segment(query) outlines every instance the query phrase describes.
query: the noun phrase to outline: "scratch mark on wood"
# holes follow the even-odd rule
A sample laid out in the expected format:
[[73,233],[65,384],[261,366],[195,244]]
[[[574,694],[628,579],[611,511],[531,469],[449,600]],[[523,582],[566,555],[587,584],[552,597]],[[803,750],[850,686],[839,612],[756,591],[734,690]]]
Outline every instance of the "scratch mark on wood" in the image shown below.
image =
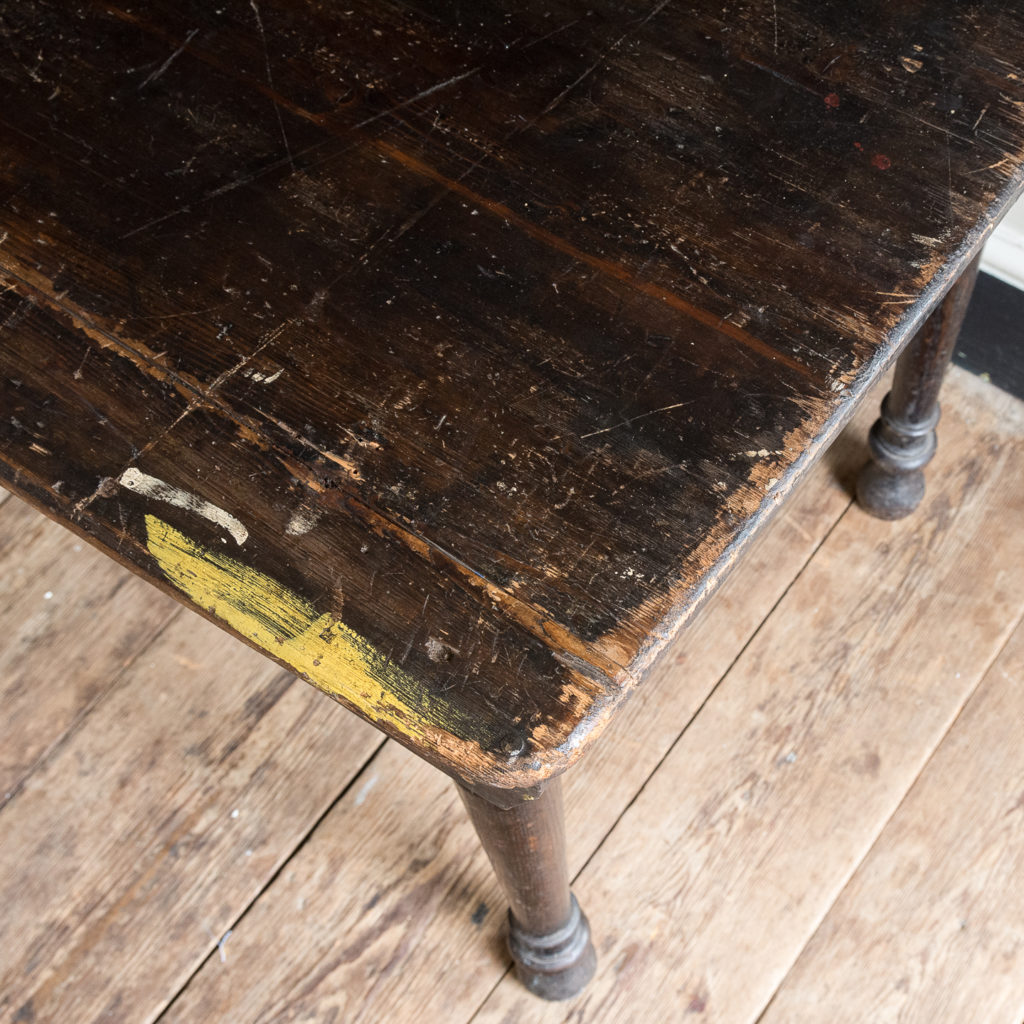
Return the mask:
[[277,380],[283,374],[283,368],[279,368],[274,374],[267,374],[254,370],[247,372],[246,376],[256,382],[268,385]]
[[[285,167],[295,170],[293,155],[289,149],[284,158],[273,160],[259,169],[242,175],[205,192],[199,198],[149,220],[128,231],[121,236],[122,240],[132,237],[179,215],[191,212],[193,203],[206,202],[248,185]],[[383,112],[355,125],[353,129],[361,129],[379,119],[404,108],[424,98],[450,86],[478,72],[481,68],[473,68],[468,71],[437,84],[394,106]],[[319,164],[335,159],[343,152],[360,144],[358,136],[340,150],[331,148],[330,143],[338,141],[336,134],[309,145],[298,154],[303,157],[308,157],[313,153],[326,147],[330,151],[319,160],[307,163],[305,170],[311,170]],[[272,86],[260,87],[260,91],[271,99],[276,108],[281,105],[286,106],[293,114],[313,123],[326,127],[321,117],[280,96]],[[277,115],[283,137],[285,133],[279,110]],[[473,170],[479,161],[468,169]],[[269,77],[270,71],[268,62],[267,72]]]
[[460,82],[478,73],[482,68],[474,67],[467,71],[436,84],[405,100],[356,124],[354,129],[362,129],[378,120],[397,112],[419,101]]
[[602,52],[596,60],[573,81],[562,90],[541,112],[541,116],[546,116],[561,104],[565,98],[569,95],[599,67],[630,35],[642,28],[663,9],[667,6],[670,0],[661,0],[639,23],[631,27]]
[[180,46],[155,70],[144,80],[138,85],[138,91],[140,91],[163,75],[171,65],[187,48],[192,39],[198,34],[200,28],[195,28],[189,32]]
[[[625,420],[612,426],[593,431],[579,436],[581,440],[607,433],[638,421],[653,415],[683,407],[692,404],[692,401],[683,401],[658,408]],[[555,438],[551,440],[556,440],[559,438]]]
[[[267,82],[268,86],[272,92],[277,93],[273,81],[270,58],[263,21],[256,0],[250,0],[250,5],[255,15],[264,53]],[[272,101],[275,114],[277,119],[289,166],[294,171],[295,167],[291,149],[287,137],[279,104]]]
[[301,508],[294,511],[285,528],[285,533],[290,536],[301,536],[311,531],[323,514],[317,509]]

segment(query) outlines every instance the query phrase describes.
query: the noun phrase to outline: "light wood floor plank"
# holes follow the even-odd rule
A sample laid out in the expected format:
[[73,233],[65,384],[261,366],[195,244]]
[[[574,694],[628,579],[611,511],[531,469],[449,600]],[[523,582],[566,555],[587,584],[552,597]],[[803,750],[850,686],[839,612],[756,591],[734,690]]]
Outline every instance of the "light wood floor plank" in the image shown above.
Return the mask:
[[1024,1019],[1024,781],[1024,627],[1018,627],[1010,643],[991,669],[907,797],[798,960],[762,1020],[764,1024],[815,1024],[827,1017],[829,1024],[943,1024],[1017,1024]]
[[0,815],[0,1019],[22,1021],[148,1021],[154,1019],[258,893],[380,741],[375,730],[205,621],[182,615],[130,669],[125,683],[97,707],[83,727],[34,773]]
[[[231,939],[235,956],[224,963],[212,956],[161,1022],[305,1019],[321,1021],[466,1020],[508,966],[502,942],[503,901],[451,785],[431,769],[390,745],[237,927]],[[863,436],[871,411],[865,408],[861,422],[835,448],[740,566],[689,632],[687,646],[669,654],[578,771],[566,777],[571,865],[579,869],[653,770],[693,713],[850,502],[840,483],[863,458]],[[362,804],[358,795],[372,786]]]
[[929,496],[914,520],[887,524],[850,509],[578,880],[576,890],[594,925],[601,968],[589,989],[572,1004],[539,1006],[508,976],[473,1019],[475,1024],[500,1022],[696,1020],[747,1024],[757,1017],[967,699],[1024,609],[1024,417],[1022,404],[958,373],[946,393],[946,413]]
[[179,611],[175,602],[14,497],[0,508],[0,732],[0,809],[44,753],[53,747],[118,681],[124,668],[132,663]]

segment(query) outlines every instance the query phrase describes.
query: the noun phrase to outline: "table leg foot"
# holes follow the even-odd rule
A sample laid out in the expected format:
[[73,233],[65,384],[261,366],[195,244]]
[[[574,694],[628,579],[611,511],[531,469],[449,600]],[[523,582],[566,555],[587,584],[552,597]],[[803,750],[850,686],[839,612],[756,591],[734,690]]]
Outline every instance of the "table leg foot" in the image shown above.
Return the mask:
[[898,360],[892,388],[882,404],[882,413],[871,429],[869,440],[872,459],[861,472],[857,484],[857,499],[864,510],[879,518],[898,519],[910,514],[920,503],[925,493],[924,468],[936,451],[935,428],[939,418],[938,397],[943,377],[958,336],[977,275],[979,262],[976,257],[950,288],[946,296],[911,340]]
[[579,993],[595,973],[596,959],[588,923],[570,890],[565,853],[564,826],[560,778],[528,791],[504,791],[458,786],[459,792],[510,905],[508,946],[516,965],[518,977],[531,992],[547,1000],[565,1000]]
[[939,416],[938,404],[933,406],[927,419],[915,423],[897,418],[890,411],[891,392],[882,403],[882,415],[872,427],[869,438],[872,460],[862,468],[857,481],[857,499],[863,509],[878,518],[893,520],[907,516],[919,505],[925,494],[924,466],[932,459],[936,449],[935,427]]
[[591,940],[589,925],[574,896],[571,898],[572,914],[564,927],[545,935],[531,934],[520,926],[510,911],[509,916],[509,949],[516,965],[517,976],[527,989],[546,1000],[563,1000],[573,997],[583,989],[593,976],[596,968],[596,956]]
[[925,492],[925,478],[921,470],[900,474],[889,473],[873,463],[864,467],[857,481],[857,501],[863,509],[874,517],[887,520],[901,519],[913,512],[923,499]]

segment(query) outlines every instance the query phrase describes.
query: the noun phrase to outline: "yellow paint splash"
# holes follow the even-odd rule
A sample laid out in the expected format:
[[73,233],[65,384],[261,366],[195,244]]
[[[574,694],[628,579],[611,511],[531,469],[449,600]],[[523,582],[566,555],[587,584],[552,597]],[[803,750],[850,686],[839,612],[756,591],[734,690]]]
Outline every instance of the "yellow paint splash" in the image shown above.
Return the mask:
[[147,547],[170,582],[193,601],[264,650],[290,665],[295,671],[326,692],[337,695],[370,720],[389,723],[410,737],[422,738],[423,710],[416,711],[402,696],[422,706],[432,703],[424,688],[351,629],[328,614],[319,614],[312,605],[268,576],[218,552],[206,549],[154,515],[146,515]]

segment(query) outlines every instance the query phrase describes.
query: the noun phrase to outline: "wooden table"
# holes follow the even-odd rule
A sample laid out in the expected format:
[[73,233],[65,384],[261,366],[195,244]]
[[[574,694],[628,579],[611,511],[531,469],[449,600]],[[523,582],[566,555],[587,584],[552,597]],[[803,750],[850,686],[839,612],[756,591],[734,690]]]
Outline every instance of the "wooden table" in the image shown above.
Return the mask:
[[1024,3],[826,4],[787,0],[742,3],[537,5],[224,3],[73,6],[32,1],[0,11],[3,163],[0,173],[0,477],[19,494],[396,738],[454,778],[511,903],[510,946],[523,981],[547,999],[575,994],[595,969],[587,922],[568,892],[558,777],[583,754],[897,354],[905,348],[859,484],[862,504],[892,518],[913,511],[934,446],[938,390],[987,234],[1024,187]]

